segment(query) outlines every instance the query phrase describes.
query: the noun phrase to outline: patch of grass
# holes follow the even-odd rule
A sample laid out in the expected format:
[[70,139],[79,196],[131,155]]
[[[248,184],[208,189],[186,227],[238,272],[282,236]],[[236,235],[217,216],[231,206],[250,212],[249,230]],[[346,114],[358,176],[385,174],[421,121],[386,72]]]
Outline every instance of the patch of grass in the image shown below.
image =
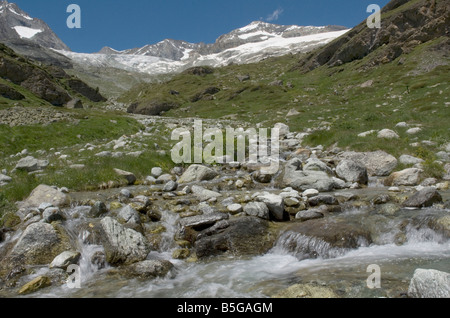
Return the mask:
[[123,135],[137,133],[141,127],[134,119],[116,114],[106,114],[101,112],[87,111],[79,112],[74,115],[79,118],[79,124],[74,124],[63,122],[52,123],[46,126],[39,125],[33,126],[22,126],[10,127],[6,125],[0,125],[0,155],[3,157],[11,155],[26,149],[30,151],[43,150],[48,150],[52,148],[69,147],[78,144],[100,141],[105,138],[118,138]]

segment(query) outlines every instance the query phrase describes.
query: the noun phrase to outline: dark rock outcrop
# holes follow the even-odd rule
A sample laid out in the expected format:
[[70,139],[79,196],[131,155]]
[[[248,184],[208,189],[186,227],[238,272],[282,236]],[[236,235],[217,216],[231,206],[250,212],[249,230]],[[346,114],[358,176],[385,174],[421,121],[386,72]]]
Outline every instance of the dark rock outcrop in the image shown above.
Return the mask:
[[369,29],[365,21],[360,24],[343,36],[301,60],[298,67],[303,73],[324,65],[337,66],[361,59],[373,52],[379,50],[370,63],[376,65],[390,62],[397,58],[404,53],[408,53],[415,47],[420,44],[449,34],[448,26],[450,25],[449,5],[447,1],[423,0],[414,2],[405,0],[393,0],[382,9],[382,28]]

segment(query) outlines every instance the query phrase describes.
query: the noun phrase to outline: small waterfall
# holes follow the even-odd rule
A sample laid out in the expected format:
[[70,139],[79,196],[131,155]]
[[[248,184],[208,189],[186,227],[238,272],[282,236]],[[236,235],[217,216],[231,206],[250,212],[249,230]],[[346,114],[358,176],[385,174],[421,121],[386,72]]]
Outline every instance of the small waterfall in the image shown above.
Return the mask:
[[177,230],[176,224],[180,216],[172,212],[167,211],[163,211],[161,221],[160,219],[161,224],[165,227],[166,231],[162,235],[162,239],[160,245],[160,252],[171,252],[176,246],[174,239],[175,234]]
[[288,254],[293,255],[299,260],[319,258],[327,259],[330,258],[334,258],[345,255],[350,249],[334,247],[329,243],[318,238],[305,236],[305,235],[288,231],[281,235],[271,252],[277,254]]
[[[83,215],[78,218],[69,220],[65,222],[65,228],[71,238],[73,244],[76,249],[81,255],[79,262],[79,273],[82,282],[86,282],[102,269],[107,269],[108,266],[104,257],[104,248],[100,245],[92,244],[90,239],[91,233],[82,226],[85,225],[90,221]],[[73,212],[77,210],[75,207],[65,212],[71,216]]]

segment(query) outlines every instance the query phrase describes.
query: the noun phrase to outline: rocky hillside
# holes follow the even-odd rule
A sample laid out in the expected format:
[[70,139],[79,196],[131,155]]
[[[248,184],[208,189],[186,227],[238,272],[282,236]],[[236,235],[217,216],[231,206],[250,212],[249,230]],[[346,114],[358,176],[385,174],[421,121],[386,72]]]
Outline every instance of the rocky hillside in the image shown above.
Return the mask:
[[56,53],[49,49],[66,50],[70,51],[69,47],[61,40],[43,20],[31,17],[14,3],[10,3],[7,1],[0,1],[0,42],[6,44],[20,54],[31,58],[38,61],[61,66],[67,68],[71,67],[70,61],[62,55]]
[[17,54],[11,49],[0,43],[0,92],[2,99],[2,104],[8,104],[12,101],[20,101],[42,104],[42,102],[56,106],[81,107],[80,100],[95,102],[105,101],[104,97],[99,94],[97,90],[92,88],[77,78],[67,75],[64,70],[55,66],[51,67],[39,66],[33,62]]
[[337,66],[361,59],[373,52],[377,53],[368,62],[368,66],[373,66],[388,63],[396,59],[403,54],[407,54],[411,52],[419,45],[441,37],[446,38],[439,49],[443,52],[449,52],[450,45],[448,39],[450,28],[450,5],[449,1],[423,0],[392,0],[382,11],[382,27],[378,29],[369,29],[365,21],[343,36],[301,60],[298,66],[304,73],[323,65]]

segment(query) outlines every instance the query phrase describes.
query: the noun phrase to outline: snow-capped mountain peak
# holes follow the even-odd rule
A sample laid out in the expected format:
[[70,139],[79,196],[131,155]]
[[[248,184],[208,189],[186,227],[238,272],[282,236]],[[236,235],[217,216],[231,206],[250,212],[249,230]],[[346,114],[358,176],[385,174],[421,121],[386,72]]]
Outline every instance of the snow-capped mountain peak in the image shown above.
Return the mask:
[[167,39],[154,44],[132,49],[120,51],[106,47],[96,54],[83,54],[59,51],[74,61],[74,62],[84,66],[118,68],[123,70],[140,72],[154,75],[179,72],[190,67],[206,65],[215,67],[227,65],[232,63],[241,64],[257,62],[271,56],[280,56],[290,53],[307,52],[319,47],[348,32],[347,28],[335,26],[325,26],[317,27],[311,26],[277,25],[255,20],[249,25],[239,28],[221,36],[213,44],[191,43],[179,40]]
[[46,48],[50,48],[64,50],[70,50],[56,35],[45,22],[37,18],[33,18],[28,14],[22,10],[14,3],[12,3],[5,0],[0,2],[0,41],[11,46],[15,46],[22,41],[28,41]]

